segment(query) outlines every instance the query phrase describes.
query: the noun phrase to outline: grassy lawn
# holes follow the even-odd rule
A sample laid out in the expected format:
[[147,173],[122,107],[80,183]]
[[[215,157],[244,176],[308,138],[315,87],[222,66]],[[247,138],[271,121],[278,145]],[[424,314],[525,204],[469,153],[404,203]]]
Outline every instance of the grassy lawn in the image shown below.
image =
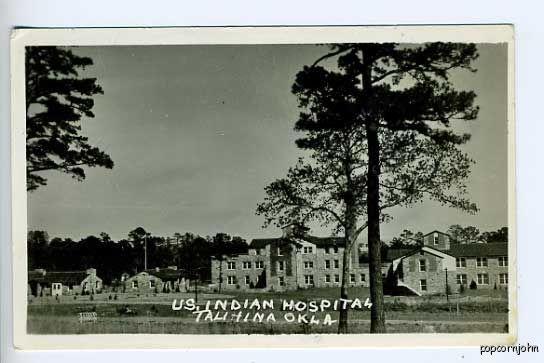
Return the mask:
[[[38,334],[154,333],[173,334],[226,334],[335,333],[338,326],[311,325],[297,322],[287,323],[284,319],[285,312],[281,310],[281,300],[305,301],[326,299],[332,301],[339,297],[339,288],[320,288],[281,292],[258,292],[230,291],[219,294],[209,294],[199,293],[198,303],[202,307],[208,300],[213,301],[217,299],[245,301],[273,299],[275,310],[260,310],[266,314],[273,312],[278,319],[274,322],[241,322],[235,323],[228,321],[196,322],[194,314],[184,309],[177,311],[172,310],[171,306],[173,299],[183,299],[194,298],[194,293],[150,294],[138,296],[134,294],[118,294],[115,301],[108,293],[95,295],[92,300],[87,296],[62,296],[58,300],[52,297],[35,298],[28,304],[28,319],[27,326],[29,333]],[[388,332],[503,332],[508,316],[506,291],[502,290],[468,290],[464,295],[450,295],[450,302],[446,303],[445,296],[407,297],[385,297]],[[350,333],[368,333],[370,313],[367,307],[349,311]],[[350,288],[348,296],[352,299],[356,297],[363,301],[370,295],[367,287]],[[97,312],[97,323],[80,323],[78,317],[80,312]],[[314,314],[321,322],[327,313],[336,321],[338,317],[338,311],[328,310]],[[126,305],[134,314],[127,317],[122,311]]]

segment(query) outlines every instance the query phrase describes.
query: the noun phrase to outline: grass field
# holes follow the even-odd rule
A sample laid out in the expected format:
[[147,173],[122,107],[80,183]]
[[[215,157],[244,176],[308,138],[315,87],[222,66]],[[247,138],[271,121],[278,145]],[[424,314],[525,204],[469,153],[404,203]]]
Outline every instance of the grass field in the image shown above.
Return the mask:
[[[320,324],[316,325],[296,321],[288,323],[284,318],[285,311],[279,309],[282,299],[301,301],[328,299],[333,300],[339,296],[338,289],[331,288],[269,293],[265,292],[256,293],[235,291],[222,294],[209,294],[199,293],[198,303],[202,308],[207,301],[235,299],[239,301],[258,299],[274,299],[275,310],[260,310],[266,316],[274,312],[275,321],[251,322],[254,311],[246,311],[251,313],[248,322],[231,322],[231,310],[227,321],[195,321],[196,316],[187,310],[174,311],[171,306],[174,299],[194,298],[194,293],[156,294],[141,295],[127,294],[117,294],[117,300],[108,293],[95,295],[92,299],[88,296],[62,296],[58,300],[52,297],[36,298],[29,300],[27,329],[30,334],[106,334],[139,333],[171,334],[283,334],[336,333],[337,324],[327,325]],[[447,303],[445,296],[415,297],[386,297],[386,315],[388,333],[423,333],[504,332],[508,317],[506,291],[496,290],[475,290],[462,295],[452,295]],[[370,314],[368,308],[349,310],[349,332],[354,333],[368,333]],[[338,319],[338,312],[330,309],[312,314],[304,310],[301,314],[314,315],[321,323],[327,313],[334,320]],[[348,296],[364,300],[368,295],[368,288],[353,288]],[[80,323],[78,315],[82,312],[96,312],[97,321]],[[121,311],[128,307],[132,313],[128,316]]]

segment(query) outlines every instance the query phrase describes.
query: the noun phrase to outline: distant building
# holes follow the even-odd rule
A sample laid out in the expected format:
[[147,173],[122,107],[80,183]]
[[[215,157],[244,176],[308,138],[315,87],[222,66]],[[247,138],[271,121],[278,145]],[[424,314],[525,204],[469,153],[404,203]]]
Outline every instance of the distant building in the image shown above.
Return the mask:
[[98,277],[94,268],[90,268],[83,271],[47,271],[43,269],[38,269],[28,272],[28,288],[29,294],[36,296],[48,295],[55,296],[89,293],[98,293],[102,291],[103,287],[102,279]]
[[[343,267],[344,239],[339,237],[316,237],[294,231],[292,226],[286,226],[283,230],[282,238],[255,239],[250,242],[248,253],[212,259],[211,264],[212,285],[219,289],[229,290],[238,289],[244,290],[253,289],[280,291],[314,287],[337,287],[341,284]],[[507,243],[453,244],[449,235],[439,231],[434,231],[423,236],[423,246],[405,249],[390,249],[382,255],[382,276],[384,280],[384,290],[386,294],[411,294],[420,295],[445,293],[447,283],[452,291],[457,291],[460,284],[469,288],[471,284],[477,288],[506,288],[508,284],[508,272]],[[349,260],[349,273],[348,282],[350,286],[369,286],[368,248],[366,242],[358,242],[353,248]]]
[[162,269],[160,268],[146,270],[129,277],[127,273],[121,276],[121,280],[124,285],[124,291],[127,292],[152,293],[180,291],[185,291],[186,282],[181,272],[177,268],[176,266],[171,266]]
[[[222,259],[212,258],[212,283],[219,288],[228,290],[237,289],[261,289],[277,291],[291,290],[299,288],[324,287],[340,286],[342,273],[345,242],[344,238],[338,237],[315,237],[306,233],[300,234],[293,229],[293,224],[283,228],[283,237],[266,239],[255,239],[250,242],[248,253],[231,256],[226,256]],[[368,263],[361,262],[366,253],[365,246],[361,243],[354,246],[349,262],[350,277],[349,286],[368,286]],[[383,274],[387,272],[389,264],[385,263],[382,268]]]

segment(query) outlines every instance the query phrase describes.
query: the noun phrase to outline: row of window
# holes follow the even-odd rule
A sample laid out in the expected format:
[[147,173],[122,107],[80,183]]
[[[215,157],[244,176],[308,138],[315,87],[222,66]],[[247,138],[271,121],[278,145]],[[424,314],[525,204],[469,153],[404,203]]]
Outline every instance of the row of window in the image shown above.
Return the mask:
[[[227,276],[227,284],[230,285],[234,285],[237,283],[237,279],[236,276]],[[244,283],[249,286],[251,284],[251,280],[250,276],[246,275],[244,278]],[[278,277],[280,286],[284,286],[285,285],[285,281],[283,276]]]
[[[232,261],[228,261],[230,262],[227,262],[227,270],[235,270],[236,268],[236,262]],[[251,269],[253,264],[252,263],[251,261],[244,261],[242,267],[243,265],[243,269]],[[255,261],[255,268],[258,269],[263,269],[264,267],[264,261]]]
[[[477,273],[477,278],[476,283],[479,285],[488,285],[489,283],[489,274],[485,273],[479,273],[478,275]],[[457,278],[456,280],[457,284],[462,285],[466,285],[468,282],[467,275],[465,274],[457,274]],[[508,274],[506,273],[502,273],[498,275],[498,280],[499,284],[503,285],[508,284]]]
[[[339,250],[338,247],[326,247],[325,250],[325,254],[332,254],[330,253],[338,254]],[[304,254],[312,254],[314,251],[313,246],[304,246],[302,252]],[[260,249],[253,249],[255,250],[250,250],[251,254],[258,255],[262,255],[262,250]],[[282,252],[281,247],[277,247],[277,256],[283,256]]]
[[[334,277],[334,283],[340,283],[340,276],[339,274],[331,275],[328,274],[324,276],[324,281],[325,283],[329,283],[333,282],[332,277]],[[313,275],[305,275],[305,283],[311,285],[313,285],[314,281],[314,279]],[[350,274],[350,283],[356,283],[356,274]],[[360,282],[366,282],[366,275],[364,274],[360,274],[359,276]]]
[[[488,259],[485,257],[479,257],[477,258],[476,259],[476,266],[479,267],[488,267]],[[502,256],[498,257],[498,266],[501,267],[507,267],[508,265],[508,260],[507,256]],[[466,258],[462,257],[456,259],[456,267],[461,268],[467,267],[466,260]]]
[[[324,276],[324,283],[331,283],[333,280],[330,278],[333,277],[334,278],[334,283],[340,283],[340,275],[338,274],[332,275],[334,276],[328,275]],[[314,275],[304,275],[304,281],[306,285],[314,285]],[[238,282],[236,276],[227,276],[227,285],[234,285]],[[285,278],[282,276],[278,276],[278,281],[280,286],[285,286]],[[249,286],[251,282],[250,276],[246,275],[244,278],[244,283]],[[350,283],[356,283],[356,274],[350,274]],[[360,282],[366,282],[366,274],[360,274],[359,277]]]

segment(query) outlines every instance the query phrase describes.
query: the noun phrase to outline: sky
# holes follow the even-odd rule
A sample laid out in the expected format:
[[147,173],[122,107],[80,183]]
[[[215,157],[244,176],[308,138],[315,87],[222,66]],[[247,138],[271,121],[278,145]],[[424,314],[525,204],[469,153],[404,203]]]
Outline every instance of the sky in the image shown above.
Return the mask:
[[[94,119],[83,119],[82,132],[93,146],[97,146],[110,155],[115,164],[114,169],[86,168],[87,177],[82,183],[56,171],[43,172],[49,183],[28,195],[28,226],[30,230],[46,230],[51,237],[78,239],[105,231],[115,240],[125,238],[130,230],[141,226],[154,235],[169,236],[176,232],[209,235],[222,232],[248,239],[278,236],[281,232],[273,226],[263,229],[263,217],[255,215],[256,205],[265,198],[264,187],[274,180],[283,176],[302,154],[294,142],[299,135],[293,129],[298,113],[296,97],[289,91],[297,72],[325,53],[326,47],[313,45],[218,45],[193,46],[81,47],[72,49],[79,55],[91,57],[95,63],[81,74],[97,78],[105,93],[95,96]],[[472,215],[427,201],[410,208],[392,209],[393,221],[382,225],[382,239],[387,240],[399,235],[405,229],[425,232],[447,229],[451,224],[472,225],[485,232],[507,226],[507,50],[505,45],[480,44],[478,48],[480,56],[474,64],[477,73],[455,71],[451,79],[458,89],[475,90],[480,111],[477,120],[454,126],[457,130],[472,133],[472,139],[463,148],[476,163],[467,182],[470,199],[478,205],[479,213]],[[312,225],[314,235],[330,235],[330,229]]]

